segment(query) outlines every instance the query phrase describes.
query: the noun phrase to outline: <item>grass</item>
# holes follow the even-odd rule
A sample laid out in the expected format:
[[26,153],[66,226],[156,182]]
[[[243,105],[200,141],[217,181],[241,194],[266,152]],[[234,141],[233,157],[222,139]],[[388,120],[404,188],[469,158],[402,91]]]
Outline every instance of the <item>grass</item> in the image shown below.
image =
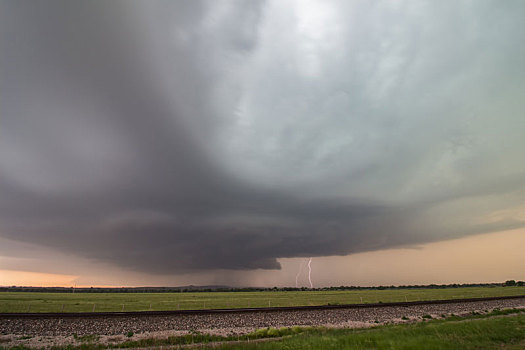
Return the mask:
[[78,336],[77,334],[73,334],[74,339],[81,342],[87,342],[89,343],[94,342],[99,340],[99,336],[97,335],[88,335]]
[[275,341],[260,343],[227,344],[214,348],[223,350],[244,349],[273,350],[280,349],[431,349],[525,349],[525,314],[516,312],[515,315],[495,317],[472,316],[465,318],[456,317],[445,320],[436,320],[422,323],[384,326],[367,329],[350,330],[346,329],[311,329],[296,335],[285,336]]
[[502,296],[525,295],[525,287],[470,287],[466,288],[422,289],[365,290],[347,291],[275,291],[253,292],[196,292],[174,293],[41,293],[19,292],[0,292],[0,312],[8,313],[27,312],[83,312],[126,311],[206,309],[281,306],[328,305],[359,303],[395,302],[410,301],[466,298],[475,297]]
[[[96,343],[98,339],[93,336],[79,339],[83,344],[50,348],[54,350],[89,350],[139,348],[156,348],[190,344],[199,344],[201,348],[212,344],[214,349],[230,350],[235,349],[257,349],[261,350],[294,349],[442,349],[523,349],[525,344],[525,309],[510,309],[508,310],[497,310],[486,314],[470,315],[462,317],[453,316],[446,319],[408,324],[380,326],[367,329],[339,329],[304,327],[277,328],[265,328],[246,335],[226,337],[197,333],[160,339],[152,338],[133,340],[107,345]],[[10,349],[24,350],[29,348],[19,345]],[[0,345],[0,349],[6,349]]]

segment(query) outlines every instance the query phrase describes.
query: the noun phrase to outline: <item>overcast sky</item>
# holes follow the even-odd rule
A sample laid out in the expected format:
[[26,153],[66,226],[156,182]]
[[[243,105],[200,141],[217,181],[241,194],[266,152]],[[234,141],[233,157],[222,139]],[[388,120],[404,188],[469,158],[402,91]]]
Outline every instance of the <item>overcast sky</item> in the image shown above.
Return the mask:
[[217,284],[228,271],[261,273],[260,269],[278,271],[286,258],[327,257],[413,246],[479,234],[525,227],[525,115],[525,1],[277,1],[0,1],[0,241],[0,269],[80,274],[63,266],[85,260],[118,271],[154,276],[202,274]]

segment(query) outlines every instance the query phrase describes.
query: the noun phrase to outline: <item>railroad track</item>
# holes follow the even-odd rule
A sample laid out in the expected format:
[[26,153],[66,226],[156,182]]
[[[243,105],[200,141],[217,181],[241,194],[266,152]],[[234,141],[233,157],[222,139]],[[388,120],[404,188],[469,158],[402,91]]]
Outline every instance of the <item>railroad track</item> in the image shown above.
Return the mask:
[[193,310],[177,310],[155,311],[140,311],[118,312],[79,312],[57,313],[0,313],[0,319],[27,318],[87,318],[110,317],[129,317],[183,315],[206,314],[242,313],[253,312],[298,311],[341,309],[356,309],[373,308],[396,307],[407,307],[420,305],[447,304],[498,300],[519,299],[525,299],[525,295],[515,296],[490,297],[434,300],[416,301],[406,302],[395,302],[356,304],[328,305],[306,306],[274,307],[252,308],[203,309]]

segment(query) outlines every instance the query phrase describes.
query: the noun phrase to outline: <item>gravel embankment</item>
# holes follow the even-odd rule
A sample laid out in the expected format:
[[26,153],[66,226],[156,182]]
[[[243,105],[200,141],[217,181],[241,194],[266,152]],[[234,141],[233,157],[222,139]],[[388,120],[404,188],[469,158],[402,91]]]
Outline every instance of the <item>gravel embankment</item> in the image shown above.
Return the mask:
[[403,316],[412,319],[428,314],[435,316],[468,313],[474,311],[514,308],[525,308],[525,298],[514,299],[427,305],[365,308],[359,309],[344,309],[256,312],[213,314],[176,315],[164,316],[132,316],[76,318],[4,318],[0,319],[0,334],[5,335],[36,336],[69,336],[73,334],[82,335],[96,334],[101,335],[121,335],[131,331],[135,333],[171,331],[203,331],[224,334],[241,333],[264,327],[309,326],[361,327],[371,323],[382,323],[399,321]]

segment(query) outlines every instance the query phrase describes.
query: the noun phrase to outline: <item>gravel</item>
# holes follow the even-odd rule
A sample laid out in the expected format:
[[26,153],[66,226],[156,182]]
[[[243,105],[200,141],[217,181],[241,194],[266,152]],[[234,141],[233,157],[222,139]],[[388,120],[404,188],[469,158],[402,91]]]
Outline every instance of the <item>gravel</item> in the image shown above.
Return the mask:
[[4,335],[25,336],[69,336],[73,334],[82,335],[121,335],[130,332],[134,333],[176,331],[196,331],[219,334],[235,334],[249,332],[259,328],[270,327],[309,326],[362,327],[372,324],[394,322],[400,322],[402,318],[410,320],[419,319],[424,315],[440,316],[454,314],[458,315],[478,311],[514,308],[525,308],[525,298],[514,299],[427,305],[377,307],[356,309],[305,310],[293,311],[249,312],[210,314],[146,316],[134,316],[73,318],[4,318],[0,319],[0,334]]

